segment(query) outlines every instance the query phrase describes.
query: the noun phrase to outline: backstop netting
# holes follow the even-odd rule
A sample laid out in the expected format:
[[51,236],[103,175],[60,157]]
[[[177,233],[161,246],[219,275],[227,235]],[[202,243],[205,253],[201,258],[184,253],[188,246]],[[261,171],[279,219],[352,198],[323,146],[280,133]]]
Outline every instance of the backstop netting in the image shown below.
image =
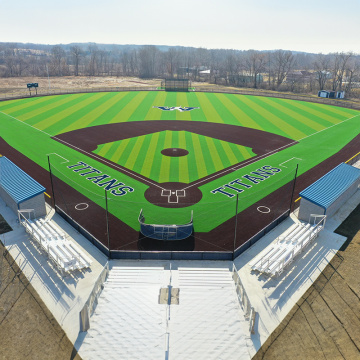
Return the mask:
[[190,221],[186,224],[179,225],[177,224],[173,224],[169,225],[165,224],[146,224],[146,220],[142,210],[141,209],[138,220],[140,225],[140,232],[145,236],[152,239],[161,240],[182,240],[188,238],[193,232],[193,214],[191,211],[191,217]]
[[190,86],[191,88],[191,83],[189,79],[165,79],[162,83],[162,88],[166,89],[164,90],[167,91],[189,91]]
[[237,195],[234,191],[231,197],[215,193],[216,201],[190,203],[183,207],[169,209],[162,203],[151,203],[135,197],[115,196],[105,188],[106,183],[100,186],[80,175],[71,177],[71,173],[80,174],[69,168],[66,161],[52,154],[50,164],[53,193],[53,198],[57,211],[65,215],[70,223],[82,228],[103,247],[113,252],[164,251],[208,251],[220,253],[238,253],[238,249],[247,248],[289,214],[293,196],[296,168],[283,168],[280,174],[258,188],[254,187]]

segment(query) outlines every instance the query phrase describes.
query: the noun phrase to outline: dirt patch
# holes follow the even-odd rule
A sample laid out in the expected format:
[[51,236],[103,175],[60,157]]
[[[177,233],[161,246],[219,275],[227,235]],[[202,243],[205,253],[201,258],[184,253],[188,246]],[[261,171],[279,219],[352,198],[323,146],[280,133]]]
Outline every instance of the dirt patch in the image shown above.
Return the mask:
[[186,149],[174,148],[168,148],[163,150],[162,149],[161,154],[162,154],[166,156],[173,157],[180,157],[185,156],[189,154],[189,151],[185,150]]
[[155,186],[151,186],[145,191],[144,195],[147,201],[155,205],[168,208],[176,208],[187,207],[197,203],[201,200],[203,195],[201,191],[198,187],[194,186],[184,190],[183,189],[189,184],[181,183],[167,182],[169,183],[160,183],[161,188]]
[[[107,77],[65,76],[63,77],[50,77],[49,79],[46,77],[27,77],[19,78],[15,77],[7,78],[0,78],[0,93],[19,94],[29,94],[29,91],[26,86],[27,83],[38,83],[39,85],[38,92],[60,90],[60,89],[71,91],[78,89],[99,89],[99,92],[105,88],[119,88],[128,87],[132,89],[138,87],[142,87],[146,86],[157,87],[161,86],[161,79],[142,79],[131,77]],[[35,90],[33,88],[31,92],[35,94]]]
[[14,261],[0,241],[0,334],[1,344],[0,359],[22,360],[25,359],[30,360],[47,359],[60,360],[69,359],[82,360],[58,323]]
[[10,226],[1,215],[0,213],[0,234],[2,234],[6,233],[13,230],[12,229]]
[[344,251],[357,233],[359,227],[360,221],[360,203],[356,208],[345,220],[335,231],[335,233],[337,233],[345,237],[347,237],[347,241],[343,244],[340,250],[340,251]]

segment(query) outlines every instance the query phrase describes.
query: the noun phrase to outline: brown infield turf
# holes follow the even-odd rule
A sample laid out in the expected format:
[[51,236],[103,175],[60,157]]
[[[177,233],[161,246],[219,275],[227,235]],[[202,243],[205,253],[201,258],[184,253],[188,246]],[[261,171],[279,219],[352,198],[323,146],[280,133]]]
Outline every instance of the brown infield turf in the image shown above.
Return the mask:
[[[109,214],[110,249],[115,250],[129,250],[182,251],[234,251],[234,241],[235,216],[208,233],[195,233],[192,237],[185,240],[173,242],[165,242],[145,238],[120,220]],[[235,249],[259,232],[271,222],[289,209],[293,182],[290,182],[237,215],[237,229]],[[56,199],[57,204],[60,202],[70,204],[87,203],[91,205],[84,211],[78,211],[72,206],[63,209],[81,225],[107,247],[108,242],[105,210],[60,180],[55,180],[61,188],[62,199]],[[297,199],[300,191],[305,188],[336,166],[360,151],[360,134],[340,151],[323,162],[300,176],[296,179],[296,183],[293,200]],[[46,188],[48,194],[51,194],[51,186],[49,173],[27,157],[10,146],[0,137],[0,153],[6,156]],[[94,148],[96,144],[112,141],[108,138],[104,139],[98,139],[95,144],[90,136],[85,142],[87,151]],[[268,213],[259,212],[258,206],[265,206],[272,210]],[[140,122],[143,126],[152,122]],[[152,132],[161,130],[152,128]],[[273,149],[279,146],[274,145]],[[218,136],[208,135],[218,138]]]

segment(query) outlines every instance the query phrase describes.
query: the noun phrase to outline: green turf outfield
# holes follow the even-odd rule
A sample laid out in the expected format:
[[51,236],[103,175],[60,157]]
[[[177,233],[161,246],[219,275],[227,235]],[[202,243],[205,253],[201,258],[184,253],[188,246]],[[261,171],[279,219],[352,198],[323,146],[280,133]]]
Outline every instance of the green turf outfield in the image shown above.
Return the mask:
[[[283,170],[240,194],[240,211],[267,195],[290,180],[294,173],[295,166],[298,162],[300,175],[338,151],[360,132],[360,113],[355,110],[299,101],[240,95],[190,92],[182,93],[150,92],[133,92],[74,94],[13,100],[0,103],[0,136],[12,146],[47,170],[47,154],[49,154],[56,174],[104,208],[103,189],[66,166],[82,161],[135,189],[121,197],[109,196],[110,211],[134,228],[138,229],[137,217],[141,208],[152,222],[180,223],[188,221],[191,208],[194,212],[194,224],[196,231],[209,231],[234,215],[234,199],[212,191],[265,165],[279,167]],[[221,123],[247,127],[266,131],[299,141],[298,144],[208,183],[202,185],[201,178],[254,155],[251,150],[218,140],[181,131],[177,132],[165,131],[111,143],[102,144],[94,153],[158,182],[175,181],[188,183],[199,180],[199,187],[203,195],[202,201],[189,208],[167,209],[148,203],[143,195],[148,185],[98,162],[92,157],[79,152],[50,138],[61,133],[92,126],[115,123],[148,120],[182,120]],[[167,158],[156,150],[166,147],[178,146],[189,150],[189,155],[182,158]],[[200,107],[189,112],[163,111],[153,106]]]

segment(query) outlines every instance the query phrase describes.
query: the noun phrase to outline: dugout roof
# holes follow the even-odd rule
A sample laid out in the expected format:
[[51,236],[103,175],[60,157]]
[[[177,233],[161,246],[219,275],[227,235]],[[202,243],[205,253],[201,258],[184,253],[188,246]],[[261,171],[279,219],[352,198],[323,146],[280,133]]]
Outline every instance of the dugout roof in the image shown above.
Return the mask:
[[26,173],[12,162],[6,157],[2,156],[0,159],[0,185],[11,197],[17,204],[21,203],[34,197],[40,194],[45,192],[46,189]]
[[333,169],[300,193],[299,195],[303,198],[317,205],[326,209],[348,189],[356,181],[360,179],[360,170],[350,165],[342,163]]

